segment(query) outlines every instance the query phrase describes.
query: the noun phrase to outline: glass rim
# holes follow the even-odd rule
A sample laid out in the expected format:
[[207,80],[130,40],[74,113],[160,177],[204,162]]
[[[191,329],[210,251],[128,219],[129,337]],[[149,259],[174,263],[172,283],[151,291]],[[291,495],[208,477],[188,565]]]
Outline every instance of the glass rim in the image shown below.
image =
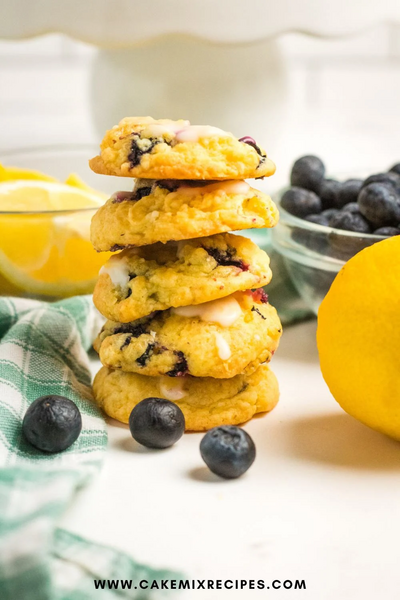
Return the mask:
[[388,236],[382,236],[369,233],[363,233],[348,231],[314,223],[293,215],[286,211],[281,205],[281,198],[284,192],[288,189],[288,187],[279,191],[275,197],[275,201],[279,210],[280,216],[283,216],[282,223],[291,225],[291,224],[308,231],[318,233],[323,233],[327,235],[333,233],[336,235],[340,235],[347,238],[354,238],[370,240],[382,240],[389,239]]
[[[89,153],[98,148],[98,144],[94,143],[82,143],[80,144],[48,144],[31,146],[0,150],[0,162],[7,159],[23,155],[35,155],[43,153],[63,153],[85,151]],[[54,210],[13,211],[4,211],[0,210],[0,215],[15,216],[25,216],[29,215],[44,216],[64,216],[79,213],[87,213],[91,211],[97,211],[103,204],[96,206],[77,208],[70,208]]]
[[83,150],[92,150],[99,147],[99,144],[86,142],[77,144],[75,143],[47,144],[19,147],[7,149],[6,148],[0,149],[0,162],[4,156],[8,157],[15,156],[22,154],[34,154],[44,152],[71,152]]

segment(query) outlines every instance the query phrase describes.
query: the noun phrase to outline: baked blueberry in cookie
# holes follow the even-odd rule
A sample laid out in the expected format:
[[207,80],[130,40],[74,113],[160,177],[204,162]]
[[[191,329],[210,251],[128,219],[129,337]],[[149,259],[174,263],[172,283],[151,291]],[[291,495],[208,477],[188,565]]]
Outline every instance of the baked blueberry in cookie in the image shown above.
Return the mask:
[[269,283],[271,276],[268,255],[250,240],[241,236],[230,234],[221,234],[214,236],[164,244],[157,244],[124,250],[123,252],[110,258],[101,271],[94,292],[94,302],[99,311],[108,319],[121,322],[129,322],[145,316],[156,310],[164,310],[168,308],[201,303],[226,296],[234,292],[263,286]]
[[269,361],[276,349],[281,335],[281,325],[275,309],[266,301],[266,296],[263,290],[237,292],[220,299],[196,305],[183,306],[157,312],[138,320],[123,324],[108,320],[94,344],[104,366],[151,376],[166,375],[173,377],[180,377],[187,374],[197,377],[229,378],[246,370],[250,372],[264,362]]
[[242,260],[234,258],[236,253],[234,248],[228,246],[224,252],[215,247],[206,248],[207,253],[212,256],[218,265],[223,266],[234,266],[244,271],[249,271],[249,266]]
[[[209,182],[205,185],[186,181],[178,182],[177,186],[158,181],[153,183],[150,189],[148,180],[137,180],[132,194],[124,192],[115,194],[94,214],[91,225],[91,240],[96,250],[107,251],[117,248],[148,245],[160,242],[177,241],[207,236],[241,229],[271,227],[275,226],[278,221],[278,211],[275,205],[267,195],[253,188],[243,180],[239,181]],[[312,208],[310,212],[318,212]]]
[[107,132],[102,142],[100,155],[90,160],[90,166],[95,172],[103,174],[163,180],[167,179],[212,180],[240,179],[273,175],[275,166],[266,153],[253,139],[247,136],[239,140],[233,134],[215,127],[191,125],[189,121],[182,120],[176,121],[165,119],[155,120],[150,117],[124,118],[120,123]]

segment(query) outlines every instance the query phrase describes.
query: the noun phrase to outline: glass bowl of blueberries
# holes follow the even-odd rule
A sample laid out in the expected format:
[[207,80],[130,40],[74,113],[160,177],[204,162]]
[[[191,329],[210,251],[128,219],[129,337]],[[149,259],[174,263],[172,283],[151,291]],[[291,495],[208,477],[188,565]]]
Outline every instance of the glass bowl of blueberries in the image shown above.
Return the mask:
[[276,199],[280,212],[280,222],[272,232],[272,243],[275,250],[282,256],[292,281],[301,296],[312,311],[317,314],[320,303],[328,291],[336,275],[347,260],[366,247],[392,236],[400,234],[400,162],[385,172],[370,175],[365,178],[353,178],[341,181],[325,177],[325,165],[318,157],[309,155],[299,158],[293,165],[290,178],[291,186],[281,191]]

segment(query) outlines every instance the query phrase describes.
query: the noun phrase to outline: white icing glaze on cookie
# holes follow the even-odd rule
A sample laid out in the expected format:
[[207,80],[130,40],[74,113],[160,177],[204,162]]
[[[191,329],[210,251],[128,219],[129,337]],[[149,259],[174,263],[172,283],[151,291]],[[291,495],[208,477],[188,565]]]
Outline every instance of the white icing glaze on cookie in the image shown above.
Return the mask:
[[101,267],[99,274],[108,274],[114,286],[119,286],[124,287],[128,284],[129,280],[129,268],[126,262],[119,260],[117,257],[113,258],[112,256],[106,264]]
[[183,388],[185,382],[183,378],[160,377],[159,387],[161,396],[169,400],[174,401],[178,400],[184,397],[187,393]]
[[150,123],[142,130],[141,135],[144,138],[156,138],[168,135],[174,136],[177,143],[188,142],[197,142],[201,139],[215,136],[232,137],[232,134],[215,127],[206,125],[205,126],[195,125],[191,125],[189,121],[182,120],[162,123]]
[[232,137],[232,134],[226,132],[218,128],[211,126],[204,126],[190,125],[180,129],[176,134],[176,142],[197,142],[201,139],[215,136]]
[[216,332],[215,333],[216,345],[217,345],[219,357],[223,360],[228,360],[231,356],[231,351],[230,347],[228,343],[220,333]]
[[231,296],[196,305],[179,307],[171,309],[174,314],[185,317],[197,317],[204,321],[218,323],[224,327],[230,327],[242,314],[242,310],[239,304],[235,298]]

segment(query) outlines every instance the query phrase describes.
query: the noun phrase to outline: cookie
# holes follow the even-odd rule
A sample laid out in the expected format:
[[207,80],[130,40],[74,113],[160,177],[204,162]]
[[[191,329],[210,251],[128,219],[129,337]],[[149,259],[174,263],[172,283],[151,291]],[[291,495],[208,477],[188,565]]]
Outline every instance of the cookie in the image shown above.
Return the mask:
[[231,134],[215,127],[190,125],[189,121],[155,120],[150,117],[124,118],[120,123],[107,132],[101,144],[101,153],[90,161],[90,169],[100,174],[155,179],[197,179],[201,180],[257,178],[272,175],[275,171],[275,165],[251,137],[238,139]]
[[93,386],[95,400],[108,416],[128,424],[130,414],[135,405],[147,397],[158,397],[170,399],[180,407],[185,416],[186,430],[203,431],[219,425],[235,425],[247,421],[257,413],[271,411],[277,403],[279,398],[278,381],[267,365],[262,365],[250,375],[238,375],[230,379],[194,378],[189,376],[176,379],[165,377],[149,377],[133,373],[128,373],[103,367],[96,375]]
[[93,296],[94,304],[105,317],[111,320],[125,323],[136,320],[153,312],[175,307],[197,304],[223,297],[237,291],[260,287],[268,284],[271,278],[268,255],[247,238],[231,234],[221,234],[213,236],[178,242],[159,243],[126,250],[111,257],[100,272]]
[[200,186],[191,182],[137,180],[134,192],[116,192],[93,216],[91,226],[91,241],[97,251],[119,250],[125,247],[149,245],[158,242],[176,241],[201,237],[242,229],[272,227],[277,224],[279,215],[276,206],[267,195],[252,188],[244,181],[230,181],[213,183]]
[[221,299],[202,304],[180,307],[158,312],[129,323],[106,322],[94,345],[104,366],[150,376],[166,375],[172,377],[190,375],[197,377],[230,378],[244,371],[250,372],[255,369],[262,363],[270,360],[277,347],[281,333],[281,325],[275,309],[268,302],[265,292],[261,289],[254,292],[239,292]]

